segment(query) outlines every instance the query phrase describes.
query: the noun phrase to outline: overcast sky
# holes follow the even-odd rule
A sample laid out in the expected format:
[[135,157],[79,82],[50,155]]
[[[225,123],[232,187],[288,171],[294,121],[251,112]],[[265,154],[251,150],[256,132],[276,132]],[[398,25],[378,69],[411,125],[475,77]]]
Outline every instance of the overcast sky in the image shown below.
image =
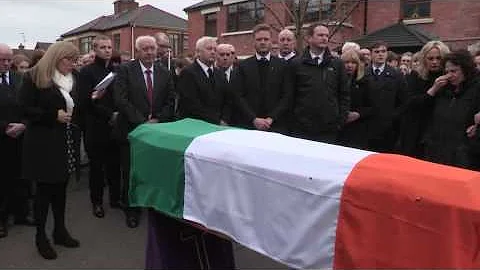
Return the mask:
[[[62,34],[102,15],[108,15],[113,14],[113,4],[114,0],[0,0],[0,43],[5,43],[14,48],[18,47],[19,43],[25,43],[27,49],[31,49],[35,46],[36,42],[53,42]],[[187,17],[183,10],[184,8],[200,1],[201,0],[137,0],[141,6],[148,4],[186,19]]]

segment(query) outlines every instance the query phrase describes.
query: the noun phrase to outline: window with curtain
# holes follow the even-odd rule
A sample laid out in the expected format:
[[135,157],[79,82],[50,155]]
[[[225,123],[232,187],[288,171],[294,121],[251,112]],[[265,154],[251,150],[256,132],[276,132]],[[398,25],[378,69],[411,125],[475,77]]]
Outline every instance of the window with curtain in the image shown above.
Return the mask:
[[403,0],[402,7],[402,15],[403,19],[410,19],[429,18],[431,15],[431,0]]
[[227,31],[230,32],[243,31],[250,30],[256,25],[264,21],[264,0],[252,0],[250,1],[244,2],[228,5],[227,10]]
[[86,37],[80,38],[80,53],[83,54],[89,53],[92,49],[93,51],[93,39],[96,37],[92,36],[90,36]]

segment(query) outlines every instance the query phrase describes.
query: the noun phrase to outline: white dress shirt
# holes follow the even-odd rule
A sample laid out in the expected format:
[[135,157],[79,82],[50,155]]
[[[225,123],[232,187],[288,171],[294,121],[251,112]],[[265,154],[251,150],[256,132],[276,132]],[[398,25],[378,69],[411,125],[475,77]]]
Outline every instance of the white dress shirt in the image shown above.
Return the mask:
[[208,67],[210,66],[208,66],[198,59],[194,60],[197,61],[197,62],[200,66],[206,75],[208,79],[209,77],[208,69],[211,68],[213,72],[213,69],[214,71],[213,66]]
[[283,59],[287,61],[292,58],[295,57],[296,54],[295,51],[293,51],[291,52],[285,56],[279,55],[279,58]]
[[372,68],[373,74],[375,74],[376,76],[375,70],[377,69],[381,70],[380,71],[378,75],[382,74],[386,66],[385,62],[383,65],[379,66],[375,66],[375,64],[372,64]]
[[[5,74],[6,80],[6,84],[9,85],[10,85],[9,71],[6,71]],[[5,82],[1,81],[0,83],[3,84],[5,84]],[[1,75],[0,73],[0,80],[2,80]]]
[[318,55],[314,53],[311,50],[310,52],[311,58],[314,59],[317,57],[318,57],[318,60],[317,65],[320,65],[322,63],[324,55],[324,50],[322,53],[318,54]]
[[270,51],[267,55],[263,56],[259,55],[261,54],[256,53],[256,58],[257,60],[261,60],[262,58],[266,58],[268,62],[269,61],[271,60],[271,55]]

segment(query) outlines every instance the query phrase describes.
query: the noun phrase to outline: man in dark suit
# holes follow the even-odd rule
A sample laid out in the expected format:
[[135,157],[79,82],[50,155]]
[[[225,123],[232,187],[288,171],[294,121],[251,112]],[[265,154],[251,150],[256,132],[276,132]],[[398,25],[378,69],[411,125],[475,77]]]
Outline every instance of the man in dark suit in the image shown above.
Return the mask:
[[[173,83],[171,75],[166,68],[155,61],[157,50],[157,45],[154,38],[150,36],[141,36],[136,39],[135,45],[136,51],[136,60],[124,64],[119,67],[117,76],[114,85],[114,100],[119,112],[116,123],[115,132],[117,137],[121,142],[121,164],[123,175],[123,199],[125,203],[128,203],[129,162],[130,158],[129,153],[129,144],[127,139],[128,133],[141,124],[146,123],[154,123],[171,121],[173,119],[174,107],[174,100]],[[127,226],[133,228],[138,226],[140,212],[130,208],[126,208],[126,218]]]
[[216,124],[228,124],[229,120],[229,115],[228,96],[225,74],[214,66],[216,54],[215,52],[217,44],[214,38],[210,37],[201,37],[196,44],[196,53],[197,57],[193,64],[183,70],[179,78],[177,89],[180,95],[179,106],[179,113],[181,117],[195,118]]
[[99,218],[103,218],[105,214],[103,206],[103,194],[106,177],[109,188],[109,201],[112,208],[120,208],[120,170],[119,147],[112,135],[112,126],[118,113],[115,107],[113,97],[113,83],[106,89],[101,98],[92,98],[92,94],[96,85],[113,70],[110,60],[112,56],[112,42],[110,38],[106,36],[100,35],[93,40],[93,47],[96,55],[94,62],[82,68],[79,75],[79,89],[85,128],[84,133],[85,145],[89,160],[89,184],[93,215]]
[[370,150],[381,152],[393,152],[399,131],[399,122],[402,112],[402,107],[406,98],[406,82],[403,75],[395,69],[386,65],[387,54],[388,46],[383,42],[378,42],[371,47],[372,58],[372,62],[366,71],[366,77],[368,85],[369,96],[371,97],[372,101],[373,114],[369,123],[369,139],[368,146]]
[[235,123],[243,127],[266,131],[287,132],[287,118],[291,100],[292,87],[287,80],[287,63],[271,55],[271,27],[265,24],[261,24],[255,27],[253,31],[256,54],[240,63],[234,79],[232,83],[234,87],[232,91],[235,96],[236,109],[233,115],[235,119]]
[[224,72],[225,77],[228,83],[231,81],[236,68],[234,66],[234,49],[233,45],[229,44],[218,44],[216,50],[216,59],[215,66]]
[[291,60],[295,59],[296,55],[295,46],[296,48],[296,40],[295,35],[291,30],[287,29],[284,29],[278,33],[278,42],[280,45],[280,51],[279,58],[280,58],[288,62],[292,61]]
[[22,117],[22,112],[17,100],[18,92],[21,86],[22,77],[9,69],[12,63],[13,52],[6,44],[0,44],[0,164],[2,175],[0,178],[0,238],[7,236],[8,232],[7,224],[9,213],[14,215],[16,224],[32,224],[33,222],[26,219],[27,214],[26,201],[28,190],[28,182],[21,179],[21,157],[22,135],[26,127]]

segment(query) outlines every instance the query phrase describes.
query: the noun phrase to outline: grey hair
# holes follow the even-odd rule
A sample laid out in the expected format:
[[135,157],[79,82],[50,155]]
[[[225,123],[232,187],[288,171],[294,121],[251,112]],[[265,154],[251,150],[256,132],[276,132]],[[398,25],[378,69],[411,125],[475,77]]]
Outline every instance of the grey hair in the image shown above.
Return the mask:
[[278,36],[285,34],[288,34],[293,36],[294,39],[295,37],[295,33],[292,31],[286,28],[285,28],[279,32]]
[[154,43],[156,48],[157,46],[156,41],[154,37],[146,35],[147,36],[139,36],[135,41],[135,48],[138,50],[140,50],[140,44],[146,41],[150,41]]
[[359,52],[360,48],[359,44],[358,44],[354,42],[345,42],[345,43],[342,48],[342,53],[343,53],[349,50],[353,50],[357,52],[358,50]]
[[199,49],[204,47],[204,45],[208,42],[212,42],[210,41],[216,42],[217,39],[213,37],[205,36],[204,36],[200,38],[196,41],[195,48],[196,50],[200,50]]

